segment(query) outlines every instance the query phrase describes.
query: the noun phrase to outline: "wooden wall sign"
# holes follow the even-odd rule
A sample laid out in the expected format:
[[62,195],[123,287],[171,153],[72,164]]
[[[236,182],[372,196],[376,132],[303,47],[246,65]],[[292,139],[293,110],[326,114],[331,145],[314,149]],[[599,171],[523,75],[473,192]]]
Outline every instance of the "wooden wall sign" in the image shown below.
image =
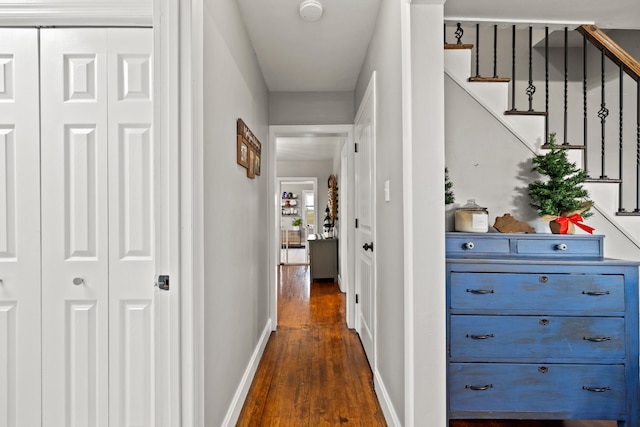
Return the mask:
[[237,163],[247,169],[247,177],[252,179],[260,175],[261,163],[261,144],[258,139],[244,122],[240,117],[237,121]]
[[328,207],[330,211],[330,215],[333,226],[338,217],[338,191],[337,180],[335,175],[331,174],[328,179]]

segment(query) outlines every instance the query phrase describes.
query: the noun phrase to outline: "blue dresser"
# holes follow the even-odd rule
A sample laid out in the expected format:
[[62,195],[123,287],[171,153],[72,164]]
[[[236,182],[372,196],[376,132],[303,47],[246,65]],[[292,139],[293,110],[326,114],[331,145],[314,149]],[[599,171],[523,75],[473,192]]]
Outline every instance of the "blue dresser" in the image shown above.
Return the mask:
[[472,233],[447,233],[447,299],[448,413],[450,419],[538,419],[617,420],[619,426],[640,427],[638,296],[638,262],[603,259],[603,236],[579,235]]

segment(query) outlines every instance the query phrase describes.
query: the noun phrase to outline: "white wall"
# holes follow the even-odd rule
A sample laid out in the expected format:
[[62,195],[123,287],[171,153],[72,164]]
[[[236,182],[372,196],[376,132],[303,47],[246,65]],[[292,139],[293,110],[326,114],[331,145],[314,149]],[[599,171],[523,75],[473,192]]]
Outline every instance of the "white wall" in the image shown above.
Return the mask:
[[269,107],[269,119],[271,125],[318,125],[351,124],[354,119],[354,92],[274,92],[270,94]]
[[[206,0],[204,6],[204,153],[203,159],[204,181],[204,302],[205,426],[221,426],[243,376],[268,322],[269,295],[268,242],[268,149],[268,92],[240,15],[237,3],[233,0]],[[246,178],[246,170],[236,163],[236,118],[242,118],[262,143],[262,175],[252,179]],[[237,404],[242,405],[242,398]]]
[[[376,175],[375,190],[377,199],[376,214],[377,304],[377,368],[394,407],[402,422],[404,403],[404,329],[403,244],[403,210],[402,85],[401,30],[400,1],[382,1],[380,7],[376,25],[356,87],[355,96],[357,110],[373,72],[376,71],[377,86]],[[385,202],[383,191],[385,180],[390,180],[391,202]]]

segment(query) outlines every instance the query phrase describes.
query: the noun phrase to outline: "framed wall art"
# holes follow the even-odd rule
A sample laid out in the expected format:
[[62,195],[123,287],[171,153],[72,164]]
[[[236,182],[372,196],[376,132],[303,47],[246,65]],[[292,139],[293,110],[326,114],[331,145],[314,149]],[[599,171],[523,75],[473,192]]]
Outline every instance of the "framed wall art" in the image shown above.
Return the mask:
[[237,121],[237,163],[247,169],[247,177],[252,179],[260,175],[261,165],[261,144],[258,139],[240,117]]
[[242,166],[246,168],[249,166],[249,147],[240,135],[237,135],[237,163]]

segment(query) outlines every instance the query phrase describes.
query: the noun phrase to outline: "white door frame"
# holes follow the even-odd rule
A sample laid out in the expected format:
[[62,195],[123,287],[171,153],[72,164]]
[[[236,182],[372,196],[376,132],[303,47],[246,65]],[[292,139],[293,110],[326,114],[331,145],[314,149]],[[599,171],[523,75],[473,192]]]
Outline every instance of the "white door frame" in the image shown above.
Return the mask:
[[180,249],[180,279],[182,285],[180,289],[181,355],[181,423],[175,426],[205,427],[204,376],[204,253],[203,183],[204,111],[204,55],[203,51],[204,37],[204,0],[156,0],[168,4],[168,15],[172,25],[166,30],[171,39],[177,42],[179,46],[167,50],[170,59],[179,65],[179,76],[173,76],[168,79],[178,85],[178,89],[171,97],[174,105],[179,105],[178,118],[171,118],[171,123],[179,127],[179,166],[180,222],[181,228],[179,245]]
[[[307,136],[312,135],[321,136],[326,134],[335,135],[345,135],[347,143],[353,140],[353,124],[345,125],[275,125],[269,126],[268,160],[269,166],[267,176],[271,198],[270,214],[269,221],[272,225],[269,232],[269,261],[270,271],[269,284],[270,294],[269,299],[270,303],[269,310],[271,323],[273,330],[277,330],[277,308],[278,304],[277,295],[278,283],[277,276],[278,272],[279,244],[280,217],[279,213],[280,205],[279,183],[277,179],[276,142],[279,137]],[[347,309],[349,313],[354,313],[355,295],[352,287],[347,290]],[[353,321],[348,318],[347,323],[349,327],[353,327]]]

